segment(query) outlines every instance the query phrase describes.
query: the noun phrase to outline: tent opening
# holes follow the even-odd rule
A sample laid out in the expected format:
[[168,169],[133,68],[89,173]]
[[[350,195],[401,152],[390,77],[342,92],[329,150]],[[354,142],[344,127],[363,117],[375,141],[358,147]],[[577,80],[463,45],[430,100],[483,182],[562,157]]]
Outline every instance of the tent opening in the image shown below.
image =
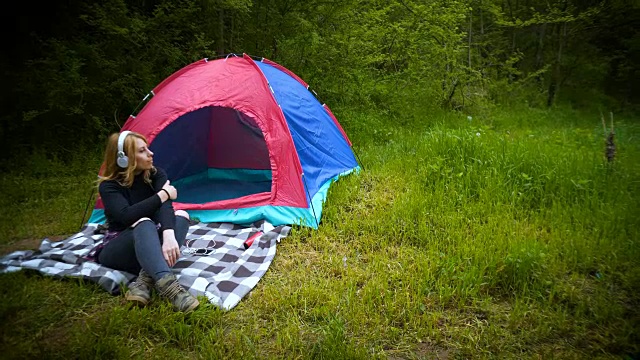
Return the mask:
[[182,115],[161,131],[151,143],[150,148],[154,153],[154,163],[161,164],[178,192],[178,202],[185,203],[200,204],[216,201],[232,199],[259,193],[270,192],[272,187],[272,173],[269,158],[269,154],[263,134],[254,119],[241,112],[227,107],[209,106]]

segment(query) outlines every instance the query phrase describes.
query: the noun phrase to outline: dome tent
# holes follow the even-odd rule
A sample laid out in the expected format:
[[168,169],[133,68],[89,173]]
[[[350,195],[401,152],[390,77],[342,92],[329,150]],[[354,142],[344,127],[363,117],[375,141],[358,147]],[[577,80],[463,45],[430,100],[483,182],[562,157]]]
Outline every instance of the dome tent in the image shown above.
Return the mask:
[[[263,219],[276,226],[283,224],[298,224],[317,228],[328,189],[332,182],[342,176],[359,169],[349,139],[328,107],[317,100],[304,81],[287,69],[267,59],[256,60],[244,54],[211,61],[204,59],[193,63],[177,71],[162,82],[151,92],[153,96],[136,116],[130,116],[122,129],[138,132],[146,137],[153,152],[155,165],[164,169],[178,191],[178,197],[173,204],[175,209],[182,209],[204,222],[227,222],[244,224]],[[88,223],[101,223],[105,220],[102,202],[99,197]]]

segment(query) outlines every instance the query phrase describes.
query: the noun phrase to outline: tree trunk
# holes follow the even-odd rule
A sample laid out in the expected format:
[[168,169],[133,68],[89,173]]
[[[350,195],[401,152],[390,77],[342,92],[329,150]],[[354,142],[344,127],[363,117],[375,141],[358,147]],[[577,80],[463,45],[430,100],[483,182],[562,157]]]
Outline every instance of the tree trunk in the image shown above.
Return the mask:
[[544,40],[547,24],[548,23],[545,23],[540,26],[540,30],[538,33],[538,41],[536,55],[536,59],[535,68],[536,70],[540,69],[543,65],[543,61],[544,61],[543,57],[544,45]]
[[235,23],[234,18],[235,20],[235,15],[232,13],[230,21],[231,22],[230,27],[231,25],[229,36],[229,48],[230,52],[234,52],[233,47],[234,27]]
[[[482,78],[485,78],[485,69],[487,53],[485,46],[484,28],[483,7],[482,0],[481,0],[479,8],[480,12],[480,40],[479,40],[482,45],[478,47],[481,60],[481,66],[480,70]],[[482,84],[484,90],[484,80]]]
[[220,57],[221,56],[225,54],[224,33],[224,9],[220,8],[219,10],[218,8],[218,30],[217,49],[217,53]]
[[469,17],[469,25],[468,44],[468,66],[470,70],[471,68],[471,58],[472,38],[472,19],[473,11],[471,11]]
[[567,22],[561,24],[558,30],[558,49],[557,56],[555,60],[554,68],[549,88],[547,103],[548,108],[549,107],[553,106],[555,100],[560,87],[561,69],[561,64],[563,48],[564,43],[566,38],[567,28]]
[[482,5],[482,1],[480,1],[480,8],[479,6],[480,14],[480,32],[482,39],[483,41],[484,39],[484,27],[483,14]]
[[[510,30],[511,30],[511,54],[515,53],[516,45],[516,28],[512,26]],[[514,10],[513,12],[513,7],[510,0],[506,0],[509,8],[509,15],[511,20],[515,22]],[[508,75],[509,84],[510,83],[514,82],[514,77],[512,72],[510,71]]]

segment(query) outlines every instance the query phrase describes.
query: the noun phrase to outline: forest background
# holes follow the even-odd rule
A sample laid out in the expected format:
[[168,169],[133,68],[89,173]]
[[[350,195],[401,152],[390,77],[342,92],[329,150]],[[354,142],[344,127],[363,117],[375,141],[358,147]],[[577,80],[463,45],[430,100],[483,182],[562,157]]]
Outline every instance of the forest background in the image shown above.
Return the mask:
[[3,13],[5,48],[0,56],[2,75],[0,122],[1,168],[9,167],[8,159],[24,158],[35,153],[64,160],[81,150],[95,149],[96,141],[119,129],[129,115],[140,109],[142,98],[165,77],[193,61],[234,53],[263,57],[279,62],[303,78],[319,95],[320,100],[334,108],[369,109],[388,115],[388,121],[401,125],[424,120],[437,109],[457,110],[473,116],[497,107],[552,107],[559,104],[594,112],[596,120],[601,112],[637,111],[640,100],[640,4],[631,0],[540,1],[532,0],[436,0],[432,1],[392,0],[297,1],[291,0],[111,0],[98,2],[75,0],[62,2],[44,2],[34,6],[27,2],[17,2],[15,11]]

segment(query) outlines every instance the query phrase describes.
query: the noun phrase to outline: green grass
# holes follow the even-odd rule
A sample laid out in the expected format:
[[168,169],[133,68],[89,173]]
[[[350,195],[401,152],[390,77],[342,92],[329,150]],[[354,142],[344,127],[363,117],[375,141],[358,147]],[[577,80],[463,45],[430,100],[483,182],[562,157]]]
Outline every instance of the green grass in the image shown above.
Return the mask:
[[[6,358],[388,358],[567,358],[638,358],[640,351],[640,217],[640,127],[636,118],[616,120],[618,153],[614,164],[606,164],[600,119],[567,111],[522,110],[479,114],[468,122],[466,114],[442,113],[396,128],[394,120],[345,110],[339,115],[365,168],[359,175],[346,177],[331,187],[319,231],[296,227],[278,246],[278,254],[268,272],[251,293],[234,309],[225,313],[208,304],[189,316],[174,313],[164,301],[156,301],[147,309],[129,309],[120,297],[110,296],[94,284],[74,280],[62,281],[24,272],[1,275],[2,355]],[[23,238],[70,234],[77,230],[97,167],[94,161],[82,161],[60,176],[16,170],[1,176],[0,242],[10,243]]]
[[[9,246],[20,240],[29,239],[42,239],[43,237],[56,235],[61,236],[72,234],[79,230],[83,222],[87,220],[95,201],[95,183],[102,156],[92,153],[78,153],[74,160],[67,163],[49,158],[44,154],[35,154],[22,163],[16,164],[0,176],[0,225],[0,246]],[[86,217],[84,215],[88,203],[89,207]]]

